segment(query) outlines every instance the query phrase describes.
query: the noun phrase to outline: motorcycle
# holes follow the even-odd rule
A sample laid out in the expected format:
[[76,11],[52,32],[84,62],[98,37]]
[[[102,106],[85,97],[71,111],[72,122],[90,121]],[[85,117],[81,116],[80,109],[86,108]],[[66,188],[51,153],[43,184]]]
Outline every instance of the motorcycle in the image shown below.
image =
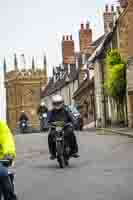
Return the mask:
[[26,120],[22,120],[21,122],[20,120],[20,129],[21,133],[26,133],[28,126],[27,121]]
[[[0,164],[1,164],[6,167],[8,168],[8,175],[11,186],[14,192],[15,189],[14,184],[14,179],[15,173],[9,168],[14,165],[12,164],[11,164],[9,160],[0,160]],[[2,195],[2,190],[0,193],[0,200],[4,200],[5,199],[3,193]]]
[[54,140],[55,138],[56,150],[56,157],[59,164],[60,168],[64,168],[64,167],[69,165],[69,160],[71,156],[71,149],[69,143],[69,141],[67,141],[67,137],[65,137],[64,132],[65,127],[68,125],[63,122],[54,122],[52,123],[51,124],[51,128],[54,129],[55,132],[55,136]]
[[47,131],[48,129],[48,118],[47,113],[42,113],[40,117],[40,127],[41,131]]

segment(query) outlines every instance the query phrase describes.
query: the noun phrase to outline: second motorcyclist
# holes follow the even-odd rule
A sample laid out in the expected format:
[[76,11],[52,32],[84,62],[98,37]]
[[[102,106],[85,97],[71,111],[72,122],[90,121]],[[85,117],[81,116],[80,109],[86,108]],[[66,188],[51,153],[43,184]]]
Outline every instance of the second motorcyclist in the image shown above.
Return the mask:
[[29,120],[25,112],[26,111],[21,111],[21,113],[19,119],[19,127],[21,132],[24,133],[28,128],[28,124]]
[[38,115],[42,115],[43,113],[47,113],[48,112],[48,108],[46,106],[44,102],[41,102],[38,108],[37,113]]
[[[54,95],[52,99],[52,104],[53,108],[49,113],[48,117],[48,121],[49,123],[59,121],[63,121],[67,124],[70,123],[70,125],[65,128],[65,135],[66,133],[69,139],[70,145],[70,146],[72,150],[71,155],[76,158],[79,157],[78,152],[78,146],[75,134],[74,133],[73,129],[71,116],[69,115],[68,111],[65,110],[64,105],[64,101],[62,97],[63,96],[58,95]],[[50,159],[55,159],[56,157],[56,146],[54,140],[54,130],[51,130],[48,136],[48,138],[49,150],[51,155]]]
[[26,111],[21,111],[20,118],[19,117],[19,122],[24,121],[28,122],[29,119],[28,118],[25,112]]
[[39,114],[40,124],[40,130],[43,131],[48,129],[48,123],[47,119],[48,109],[43,101],[42,101],[39,106],[37,112],[38,116]]

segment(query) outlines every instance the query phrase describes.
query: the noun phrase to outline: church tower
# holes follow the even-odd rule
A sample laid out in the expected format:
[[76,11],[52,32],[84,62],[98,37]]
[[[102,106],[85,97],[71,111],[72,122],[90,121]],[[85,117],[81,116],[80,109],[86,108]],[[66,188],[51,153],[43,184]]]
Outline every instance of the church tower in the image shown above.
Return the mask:
[[6,70],[6,63],[4,58],[4,65],[5,85],[6,89],[7,113],[7,119],[9,127],[14,130],[17,126],[21,111],[24,110],[28,117],[31,125],[33,129],[34,129],[38,128],[39,124],[39,122],[37,114],[37,108],[40,103],[41,87],[47,84],[47,78],[46,69],[44,74],[44,69],[36,69],[34,60],[34,56],[32,59],[32,68],[30,69],[25,69],[21,70],[18,68],[18,64],[16,54],[14,56],[14,69],[8,72]]

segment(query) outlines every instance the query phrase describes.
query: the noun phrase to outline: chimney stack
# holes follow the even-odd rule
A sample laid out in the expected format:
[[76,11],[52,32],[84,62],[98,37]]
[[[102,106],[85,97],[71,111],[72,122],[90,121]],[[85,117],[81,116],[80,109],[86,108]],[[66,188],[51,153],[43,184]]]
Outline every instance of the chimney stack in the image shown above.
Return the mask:
[[85,27],[83,23],[81,23],[81,24],[79,32],[79,36],[80,48],[80,52],[86,54],[90,54],[90,49],[92,41],[92,29],[90,27],[90,23],[88,22],[87,22]]
[[68,35],[65,36],[67,37],[63,36],[62,43],[62,50],[63,64],[75,64],[75,53],[74,40],[72,39],[72,35],[68,36]]
[[86,29],[88,30],[90,27],[90,23],[88,21],[86,24]]
[[109,7],[107,3],[105,6],[105,12],[108,13],[109,9]]
[[85,24],[81,23],[81,29],[84,29],[84,25]]
[[111,32],[113,29],[114,24],[115,22],[114,23],[116,12],[114,10],[114,6],[112,5],[110,9],[108,5],[109,4],[105,5],[105,12],[103,13],[104,25],[104,29],[105,33]]
[[111,11],[113,14],[114,10],[114,5],[112,5],[111,7]]
[[119,0],[120,4],[120,6],[122,9],[126,8],[128,4],[128,0]]

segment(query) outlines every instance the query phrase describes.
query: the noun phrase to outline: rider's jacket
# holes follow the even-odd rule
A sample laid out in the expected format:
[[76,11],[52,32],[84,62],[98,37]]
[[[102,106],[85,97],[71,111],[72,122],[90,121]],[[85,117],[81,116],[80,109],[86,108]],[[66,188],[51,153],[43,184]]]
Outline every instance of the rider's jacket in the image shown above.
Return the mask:
[[63,121],[66,123],[68,123],[72,122],[72,120],[68,112],[68,111],[65,110],[64,107],[59,110],[54,109],[49,112],[48,115],[48,120],[49,124],[50,122]]
[[5,157],[5,156],[9,155],[13,158],[17,157],[16,156],[16,151],[14,139],[12,134],[6,123],[7,122],[5,122],[1,120],[0,121],[0,159],[4,159]]

